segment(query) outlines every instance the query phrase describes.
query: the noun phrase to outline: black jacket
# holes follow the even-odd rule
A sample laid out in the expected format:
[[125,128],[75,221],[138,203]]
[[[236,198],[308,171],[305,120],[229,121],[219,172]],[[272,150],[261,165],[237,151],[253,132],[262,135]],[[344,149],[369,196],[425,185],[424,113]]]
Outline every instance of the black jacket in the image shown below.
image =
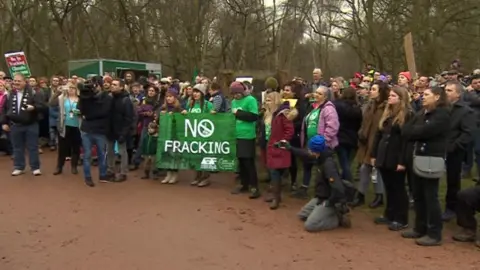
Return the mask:
[[102,135],[107,135],[109,131],[109,122],[111,110],[112,102],[112,98],[108,92],[103,91],[92,95],[82,95],[81,93],[77,107],[83,118],[81,126],[81,131],[86,133]]
[[450,126],[451,128],[448,135],[448,142],[447,153],[453,152],[457,150],[461,150],[466,151],[469,145],[473,139],[473,129],[476,125],[476,117],[475,113],[465,102],[461,101],[457,101],[452,105],[450,118]]
[[463,101],[465,102],[474,110],[475,114],[476,123],[476,127],[480,127],[480,91],[474,90],[473,91],[465,92],[464,93],[462,97],[463,97]]
[[295,107],[298,112],[298,116],[293,120],[294,128],[294,135],[290,141],[291,145],[296,147],[300,147],[301,145],[300,135],[306,111],[307,111],[308,103],[305,99],[297,99],[297,103],[296,103]]
[[419,156],[426,156],[445,157],[448,141],[448,135],[450,128],[450,115],[449,108],[443,107],[438,107],[432,111],[426,112],[423,110],[419,112],[409,121],[403,126],[402,133],[409,141],[415,143],[415,153]]
[[310,155],[308,151],[300,148],[291,147],[291,150],[294,155],[302,157],[304,159],[313,159],[318,166],[320,172],[316,174],[315,185],[315,196],[321,202],[328,200],[329,204],[332,205],[339,203],[346,203],[346,188],[339,174],[333,151],[328,149],[317,158]]
[[358,132],[361,126],[362,120],[362,111],[360,107],[355,103],[349,103],[344,100],[341,99],[333,101],[339,118],[340,127],[337,136],[339,141],[339,145],[354,148],[356,148],[358,144]]
[[117,140],[121,143],[125,142],[126,138],[131,134],[131,128],[134,117],[133,104],[127,91],[124,90],[118,93],[112,93],[113,98],[112,103],[110,114],[110,131],[107,137],[112,140]]
[[[399,165],[406,166],[407,162],[407,154],[411,154],[407,151],[412,148],[407,146],[409,143],[404,135],[402,135],[402,129],[397,123],[393,124],[393,118],[391,117],[384,121],[383,128],[376,133],[376,135],[371,154],[372,158],[375,158],[375,167],[392,170],[396,170],[398,164]],[[413,113],[406,115],[405,123],[406,122],[413,117]]]
[[[17,100],[17,91],[12,91],[8,94],[1,120],[2,124],[15,124],[28,125],[36,123],[39,119],[39,115],[43,112],[48,109],[47,105],[44,101],[44,97],[41,91],[37,92],[26,86],[22,96],[22,100]],[[34,106],[34,111],[26,111],[26,105],[30,105]],[[21,103],[20,110],[18,110],[18,104]]]

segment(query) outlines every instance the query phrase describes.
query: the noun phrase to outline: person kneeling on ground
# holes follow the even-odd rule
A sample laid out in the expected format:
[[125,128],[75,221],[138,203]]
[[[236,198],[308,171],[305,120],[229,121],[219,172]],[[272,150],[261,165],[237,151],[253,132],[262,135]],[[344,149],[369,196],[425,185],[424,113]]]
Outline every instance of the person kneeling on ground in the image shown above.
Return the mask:
[[461,227],[460,232],[456,234],[452,237],[454,241],[463,242],[475,242],[477,247],[480,247],[480,235],[477,235],[477,222],[475,216],[476,212],[480,212],[480,186],[477,182],[476,186],[465,189],[458,192],[457,195],[458,203],[456,213],[458,226]]
[[334,152],[326,146],[324,137],[320,135],[315,135],[308,143],[308,149],[306,150],[299,148],[291,147],[287,141],[278,141],[279,147],[289,149],[294,155],[314,160],[319,167],[320,173],[317,174],[315,184],[315,197],[308,202],[297,215],[304,222],[304,229],[309,232],[314,232],[330,230],[340,227],[350,227],[351,223],[348,215],[349,211],[346,205],[346,194],[348,189],[354,187],[341,180],[334,158]]

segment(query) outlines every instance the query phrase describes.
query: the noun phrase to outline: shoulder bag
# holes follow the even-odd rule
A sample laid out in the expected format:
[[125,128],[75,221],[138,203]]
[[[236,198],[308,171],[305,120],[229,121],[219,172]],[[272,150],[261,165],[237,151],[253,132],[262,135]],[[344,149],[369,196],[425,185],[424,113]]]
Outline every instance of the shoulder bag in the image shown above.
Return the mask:
[[432,179],[436,179],[441,178],[446,171],[445,159],[443,157],[425,156],[417,156],[415,152],[416,152],[416,142],[413,151],[413,172],[418,176],[423,178]]

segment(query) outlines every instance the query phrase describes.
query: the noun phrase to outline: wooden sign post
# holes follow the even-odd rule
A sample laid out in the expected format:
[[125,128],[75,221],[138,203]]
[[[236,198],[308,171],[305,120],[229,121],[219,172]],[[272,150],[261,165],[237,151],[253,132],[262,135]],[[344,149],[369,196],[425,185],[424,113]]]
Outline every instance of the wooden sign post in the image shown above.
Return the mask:
[[413,42],[412,33],[410,32],[404,36],[404,47],[408,68],[408,69],[413,80],[417,79],[417,72],[414,53]]

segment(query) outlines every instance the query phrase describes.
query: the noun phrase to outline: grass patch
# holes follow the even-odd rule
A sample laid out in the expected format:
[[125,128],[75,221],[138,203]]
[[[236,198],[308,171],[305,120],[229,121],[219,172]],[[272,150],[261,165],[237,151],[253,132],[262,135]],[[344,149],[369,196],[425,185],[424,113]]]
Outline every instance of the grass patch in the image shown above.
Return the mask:
[[[373,188],[373,184],[370,184],[368,191],[365,198],[366,202],[365,206],[359,207],[355,209],[369,214],[373,218],[382,215],[385,207],[380,207],[376,209],[370,209],[368,205],[373,199],[375,195]],[[442,209],[443,211],[445,208],[445,198],[447,189],[446,176],[441,178],[439,188],[439,192],[438,194]],[[265,179],[268,177],[268,173],[265,167],[261,164],[257,164],[257,168],[259,180]],[[301,161],[297,159],[298,170],[297,175],[297,184],[301,185],[303,177],[303,166]],[[468,179],[462,179],[462,189],[468,188],[474,186],[476,183],[470,178]],[[312,195],[314,194],[314,186],[315,188],[314,180],[316,176],[316,171],[315,168],[312,172],[312,178],[311,183],[309,189],[309,194]],[[357,175],[358,173],[357,169],[358,163],[354,161],[352,165],[352,171],[354,178],[358,179]],[[453,220],[447,223],[444,223],[447,229],[456,229],[456,222],[457,221]],[[415,217],[413,209],[410,209],[410,216],[409,223],[412,225]],[[284,181],[285,187],[290,187],[289,183],[290,179],[288,176]],[[472,175],[477,176],[477,170],[474,165],[474,167],[472,171]],[[480,212],[477,216],[477,218],[480,218]],[[262,189],[267,188],[262,185]],[[357,185],[358,181],[354,184]]]

